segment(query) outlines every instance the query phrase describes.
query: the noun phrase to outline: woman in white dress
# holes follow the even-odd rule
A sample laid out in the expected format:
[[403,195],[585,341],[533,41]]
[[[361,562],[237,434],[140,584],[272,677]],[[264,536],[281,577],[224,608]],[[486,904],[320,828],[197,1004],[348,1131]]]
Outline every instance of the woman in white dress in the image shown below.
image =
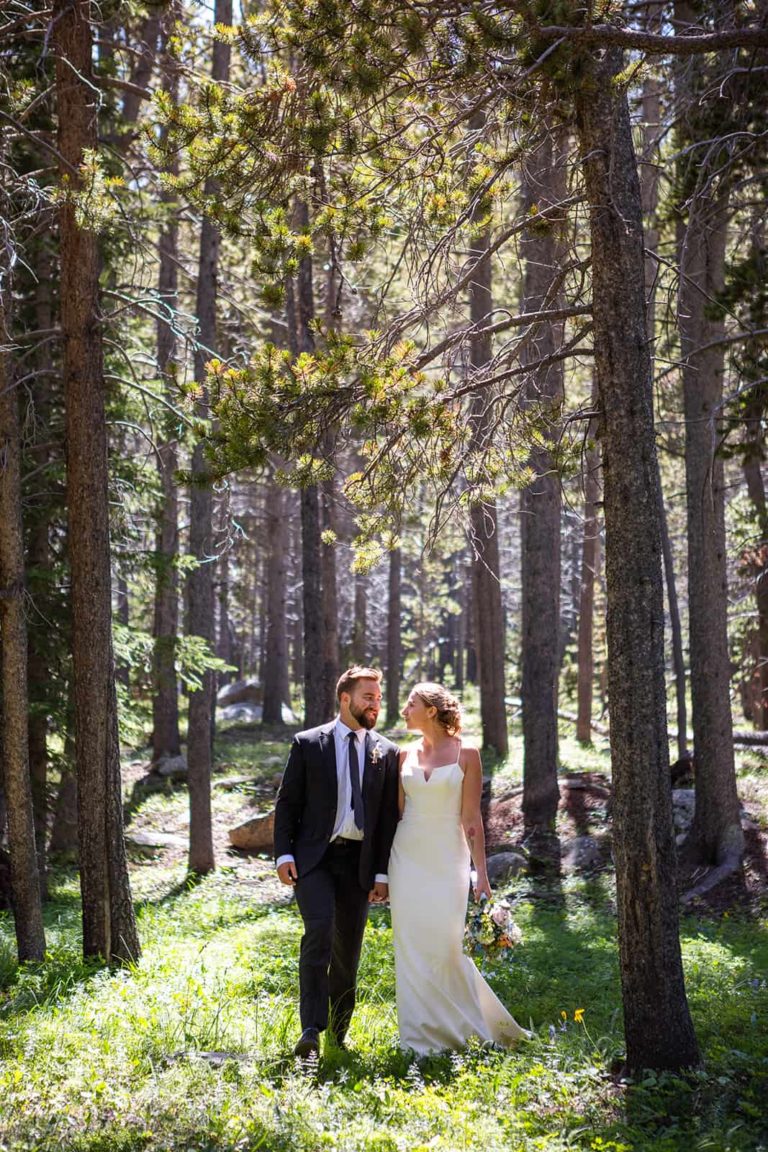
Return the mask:
[[397,1011],[401,1046],[420,1054],[462,1047],[471,1037],[508,1046],[530,1034],[520,1027],[494,994],[462,947],[472,864],[476,872],[474,899],[490,896],[481,813],[482,770],[478,750],[462,746],[460,704],[440,684],[420,683],[413,688],[403,712],[408,729],[422,732],[421,742],[400,754],[400,819],[393,843],[388,869],[395,958]]

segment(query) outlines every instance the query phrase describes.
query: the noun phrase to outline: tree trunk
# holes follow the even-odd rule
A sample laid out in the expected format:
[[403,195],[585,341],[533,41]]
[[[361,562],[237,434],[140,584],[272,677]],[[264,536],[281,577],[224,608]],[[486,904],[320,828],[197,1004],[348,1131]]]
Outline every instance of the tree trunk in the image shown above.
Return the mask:
[[[153,628],[152,706],[153,712],[152,756],[154,763],[165,756],[176,757],[180,751],[178,681],[175,663],[179,623],[179,581],[176,563],[178,551],[178,488],[175,475],[178,467],[178,447],[172,421],[167,412],[158,437],[157,465],[160,482],[160,495],[155,534],[156,563]],[[178,307],[178,221],[171,194],[163,191],[160,201],[168,215],[158,242],[158,316],[156,324],[157,370],[169,401],[176,356],[176,339],[173,324]],[[165,87],[174,99],[178,96],[177,71],[169,53],[164,46]],[[177,165],[175,158],[170,171],[176,171]]]
[[[322,708],[326,717],[334,716],[336,709],[336,684],[340,674],[339,659],[337,572],[335,543],[323,543],[321,545],[321,580],[323,615],[322,643],[323,655],[322,686]],[[322,532],[329,532],[335,536],[335,480],[331,477],[323,482],[320,493],[320,506],[322,521]],[[328,448],[329,455],[333,450]]]
[[402,554],[399,547],[391,550],[389,555],[387,624],[386,693],[386,727],[394,727],[400,722],[400,691],[402,648],[401,634],[402,624],[401,614],[402,610],[401,602]]
[[623,64],[622,52],[611,49],[582,58],[586,74],[576,92],[576,120],[590,214],[596,383],[600,396],[606,538],[608,662],[614,802],[613,821],[621,982],[628,1069],[655,1068],[675,1070],[698,1063],[699,1054],[686,999],[680,950],[667,738],[658,470],[655,447],[651,366],[646,331],[642,210],[626,92],[617,79]]
[[[500,562],[497,507],[494,499],[472,503],[470,510],[472,592],[476,627],[475,637],[480,697],[482,748],[502,758],[507,755],[508,747],[505,701],[505,640],[500,578]],[[490,322],[493,308],[491,259],[488,255],[491,239],[490,226],[478,221],[472,243],[472,258],[478,261],[469,290],[470,322],[478,330]],[[471,452],[482,455],[492,432],[492,398],[485,388],[474,394],[471,408],[472,436]],[[471,373],[481,373],[492,358],[492,339],[489,333],[473,335],[470,340]],[[482,127],[484,119],[481,113],[471,124],[476,131]]]
[[3,726],[2,765],[3,785],[7,818],[11,891],[19,962],[44,959],[45,947],[32,791],[29,766],[27,671],[27,635],[25,609],[24,551],[21,510],[21,444],[17,390],[11,377],[8,349],[10,342],[5,309],[8,269],[3,267],[0,280],[0,648],[2,719]]
[[266,517],[267,541],[267,629],[265,671],[263,682],[263,724],[282,725],[282,705],[290,700],[288,656],[287,608],[288,555],[289,527],[286,513],[288,496],[286,489],[271,480],[268,487]]
[[[712,308],[723,288],[728,212],[728,184],[707,164],[702,166],[699,150],[687,150],[679,162],[679,183],[690,198],[681,208],[678,236],[680,277],[679,310],[685,428],[691,700],[696,777],[696,803],[694,820],[686,843],[686,855],[696,864],[736,866],[744,849],[736,785],[730,700],[730,660],[727,631],[727,567],[723,460],[718,450],[723,392],[724,352],[722,347],[704,347],[724,336],[723,312]],[[678,100],[689,105],[690,113],[678,117],[681,148],[711,134],[711,113],[700,110],[712,82],[711,64],[697,59],[689,62],[678,78]],[[683,24],[696,23],[697,6],[677,0],[675,18]]]
[[[51,701],[50,672],[46,650],[47,626],[45,599],[39,601],[44,585],[42,580],[38,586],[31,589],[32,598],[41,610],[30,617],[27,630],[28,649],[27,668],[29,703],[29,759],[41,893],[44,901],[48,895],[47,873],[48,775],[48,717]],[[47,484],[51,450],[49,442],[54,367],[50,341],[43,340],[34,359],[41,375],[34,392],[34,417],[41,434],[30,447],[32,468],[43,481],[33,489],[33,499],[40,493],[39,509],[30,526],[27,550],[27,569],[30,574],[48,573],[52,562],[50,501],[43,496]],[[50,331],[54,325],[52,294],[53,270],[48,243],[43,239],[36,252],[35,318],[37,329],[42,332]],[[22,482],[29,500],[30,486]]]
[[367,636],[367,612],[368,582],[366,577],[360,573],[356,573],[354,583],[354,619],[352,636],[351,655],[352,664],[365,665],[368,651]]
[[[71,568],[73,623],[72,649],[79,812],[78,819],[84,955],[116,959],[136,959],[139,949],[123,839],[121,784],[111,620],[112,613],[106,429],[99,285],[99,257],[96,233],[78,226],[75,203],[65,198],[60,209],[61,302],[66,410],[68,537]],[[97,91],[93,81],[90,6],[85,0],[55,0],[53,25],[57,59],[58,148],[62,158],[62,175],[72,187],[85,150],[98,150]]]
[[[211,788],[216,681],[214,670],[203,670],[201,687],[190,693],[187,744],[190,827],[188,867],[192,874],[203,875],[215,867],[212,827]],[[195,479],[191,487],[189,548],[198,565],[189,577],[187,594],[188,633],[202,639],[211,654],[215,647],[214,549],[213,540],[213,494],[204,447],[201,441],[193,451],[192,469]],[[194,378],[202,387],[195,413],[204,420],[209,414],[205,366],[216,345],[216,313],[220,243],[216,229],[208,217],[204,217],[201,230],[196,309],[199,326],[198,344],[194,358]],[[213,46],[212,78],[215,84],[228,81],[231,51],[229,43],[215,40]],[[232,0],[215,0],[214,23],[230,26],[232,22]],[[216,182],[210,178],[206,183],[206,193],[213,197],[217,191]]]
[[[597,508],[600,497],[599,464],[599,453],[596,447],[590,444],[585,454],[584,467],[584,531],[582,551],[577,650],[577,739],[581,744],[588,745],[592,743],[591,727],[593,699],[594,673],[593,641],[595,584],[600,561],[600,531]],[[588,435],[591,441],[595,434],[596,426],[591,423]]]
[[[320,495],[317,485],[311,485],[302,489],[300,497],[302,540],[304,724],[309,728],[329,719],[324,692],[324,671],[325,651],[323,637],[324,605],[322,585],[321,527]],[[315,352],[315,341],[312,326],[315,316],[312,258],[307,254],[300,261],[295,294],[289,294],[289,333],[291,333],[293,355]],[[305,202],[297,201],[295,207],[295,226],[306,231],[309,229],[309,209]]]
[[[645,282],[647,301],[647,330],[651,349],[655,350],[656,332],[656,288],[658,277],[657,255],[659,242],[658,206],[660,171],[659,145],[661,136],[661,107],[662,89],[658,75],[650,74],[644,79],[642,93],[642,109],[644,162],[640,166],[641,199],[645,226]],[[662,484],[660,475],[660,517],[664,570],[666,582],[676,700],[678,759],[687,756],[687,721],[686,682],[681,621],[676,586],[673,557]],[[663,4],[655,2],[646,7],[644,18],[645,27],[648,32],[658,34],[662,29]]]
[[[523,810],[526,832],[553,832],[559,800],[558,771],[557,694],[559,672],[561,488],[554,458],[554,425],[562,400],[563,384],[562,363],[534,370],[526,385],[525,402],[542,434],[541,442],[531,450],[528,462],[535,478],[521,493],[522,683],[521,689],[524,750]],[[523,311],[542,311],[549,303],[562,249],[557,223],[545,229],[533,227],[525,234],[522,250],[525,262]],[[548,131],[534,153],[527,158],[524,180],[525,210],[535,212],[537,206],[550,205],[564,198],[564,172],[554,131]],[[555,354],[562,340],[562,324],[535,325],[526,337],[522,359],[524,364]]]

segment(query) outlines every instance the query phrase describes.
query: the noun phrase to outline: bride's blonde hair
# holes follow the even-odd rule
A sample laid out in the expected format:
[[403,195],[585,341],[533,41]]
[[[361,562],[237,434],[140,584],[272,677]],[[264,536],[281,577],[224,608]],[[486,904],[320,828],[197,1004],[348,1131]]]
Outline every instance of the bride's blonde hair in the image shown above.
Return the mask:
[[422,682],[415,685],[412,690],[424,703],[428,707],[434,707],[437,711],[435,720],[446,732],[450,736],[457,736],[461,732],[463,719],[461,706],[457,698],[441,685],[433,682]]

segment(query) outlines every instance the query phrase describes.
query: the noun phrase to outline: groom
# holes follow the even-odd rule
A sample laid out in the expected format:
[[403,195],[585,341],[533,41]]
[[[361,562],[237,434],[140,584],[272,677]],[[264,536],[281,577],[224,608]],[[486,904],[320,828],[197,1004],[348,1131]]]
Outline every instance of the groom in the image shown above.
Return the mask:
[[293,1052],[303,1058],[319,1054],[319,1033],[329,1026],[338,1045],[342,1047],[355,1003],[356,978],[369,903],[381,903],[388,895],[387,864],[398,817],[398,748],[373,730],[381,707],[381,672],[356,665],[345,672],[337,682],[338,717],[330,723],[295,735],[276,802],[274,836],[277,872],[282,884],[293,885],[304,926],[299,965],[301,1036]]

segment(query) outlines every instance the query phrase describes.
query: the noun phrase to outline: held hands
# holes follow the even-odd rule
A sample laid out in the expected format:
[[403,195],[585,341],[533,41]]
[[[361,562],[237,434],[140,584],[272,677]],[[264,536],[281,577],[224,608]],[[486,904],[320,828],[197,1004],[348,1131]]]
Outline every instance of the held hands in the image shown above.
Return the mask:
[[296,882],[297,878],[297,871],[295,862],[293,860],[284,862],[278,866],[277,871],[279,880],[284,884],[293,886]]
[[378,904],[386,902],[388,898],[388,883],[379,882],[375,882],[373,887],[369,893],[369,903]]

